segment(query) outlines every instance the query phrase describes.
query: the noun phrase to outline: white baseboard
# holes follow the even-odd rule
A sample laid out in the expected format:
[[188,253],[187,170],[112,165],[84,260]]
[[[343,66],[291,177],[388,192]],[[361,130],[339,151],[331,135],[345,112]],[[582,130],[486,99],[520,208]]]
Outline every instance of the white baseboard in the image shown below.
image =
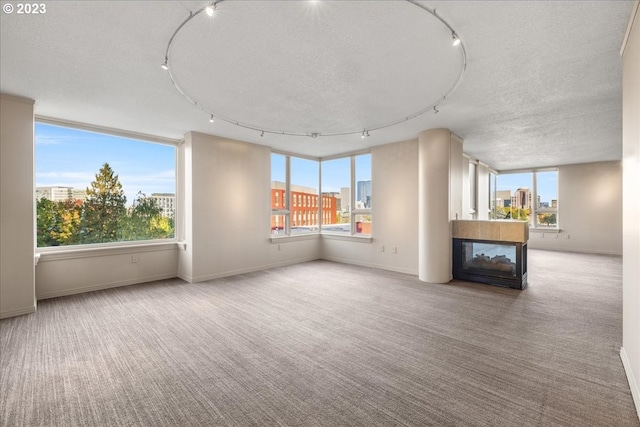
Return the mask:
[[346,259],[334,257],[329,257],[325,256],[320,259],[329,261],[341,263],[345,264],[356,265],[371,268],[373,268],[390,271],[406,274],[417,276],[419,271],[411,269],[386,265]]
[[631,366],[625,350],[622,346],[620,352],[620,357],[622,361],[627,378],[638,417],[640,418],[640,390],[639,386],[636,382],[635,377],[633,374]]
[[30,314],[36,312],[36,307],[35,305],[30,307],[21,309],[5,311],[4,312],[0,312],[0,319],[8,318],[23,315]]
[[233,270],[207,275],[192,277],[188,280],[182,276],[181,278],[190,282],[191,283],[200,282],[238,275],[262,270],[305,262],[317,260],[320,258],[314,256],[312,257],[307,257],[273,263]]
[[37,294],[37,299],[40,300],[89,292],[100,290],[149,282],[166,279],[175,278],[175,274],[162,274],[164,275],[148,276],[128,280],[111,282],[88,286],[67,289]]

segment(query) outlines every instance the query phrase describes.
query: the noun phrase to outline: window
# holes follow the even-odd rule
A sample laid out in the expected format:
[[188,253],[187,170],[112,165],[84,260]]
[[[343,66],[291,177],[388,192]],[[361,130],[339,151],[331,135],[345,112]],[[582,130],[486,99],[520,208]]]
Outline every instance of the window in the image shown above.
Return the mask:
[[371,154],[364,154],[323,161],[322,165],[322,232],[335,233],[349,235],[371,235],[371,206],[372,202],[371,181]]
[[35,190],[37,247],[46,247],[163,239],[171,239],[175,236],[174,224],[176,147],[172,145],[155,143],[38,122],[35,127],[36,143],[35,149],[36,185]]
[[271,235],[292,235],[314,233],[319,232],[319,226],[317,202],[319,191],[319,165],[318,161],[289,156],[272,152],[271,162]]
[[557,189],[558,177],[558,171],[550,171],[501,174],[497,176],[493,202],[495,207],[493,219],[515,219],[529,222],[531,227],[538,228],[558,228],[557,217],[558,195]]
[[473,161],[469,160],[469,197],[470,197],[469,204],[470,216],[475,219],[477,216],[477,164]]

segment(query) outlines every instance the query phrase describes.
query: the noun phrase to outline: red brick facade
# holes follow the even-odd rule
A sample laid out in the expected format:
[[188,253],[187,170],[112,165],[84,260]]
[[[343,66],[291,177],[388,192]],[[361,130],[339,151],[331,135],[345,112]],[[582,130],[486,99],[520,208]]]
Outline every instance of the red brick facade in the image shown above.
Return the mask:
[[[318,198],[317,194],[292,191],[291,194],[290,211],[291,227],[308,226],[319,226],[318,217]],[[322,224],[335,224],[337,220],[337,200],[335,196],[322,195]],[[271,205],[272,209],[284,209],[285,205],[285,189],[271,189]],[[278,222],[275,216],[271,216],[271,226],[272,230],[278,229],[280,230],[284,229],[284,223],[281,218]]]

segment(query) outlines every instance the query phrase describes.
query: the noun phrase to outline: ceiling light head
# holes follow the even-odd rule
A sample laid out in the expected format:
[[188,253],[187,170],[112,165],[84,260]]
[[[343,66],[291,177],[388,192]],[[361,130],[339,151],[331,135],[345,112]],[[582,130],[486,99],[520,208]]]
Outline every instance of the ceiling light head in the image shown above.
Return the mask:
[[362,139],[366,138],[370,136],[369,132],[367,130],[363,130],[361,137]]
[[215,120],[214,119],[213,113],[212,115],[211,113],[209,120],[210,123],[214,123]]
[[260,136],[263,137],[264,137],[264,131],[261,131],[261,132]]
[[460,45],[461,41],[460,39],[455,32],[452,32],[452,37],[453,43],[452,41],[453,46],[457,46]]
[[210,17],[211,17],[214,15],[215,9],[215,3],[212,3],[212,4],[206,7],[205,10],[206,14]]
[[320,134],[315,132],[313,133],[311,133],[311,137],[313,138],[317,138]]
[[439,113],[439,109],[438,111],[437,106],[434,106],[433,109],[434,114],[438,114]]
[[161,65],[161,68],[166,71],[167,70],[169,69],[168,62],[167,58],[166,57],[164,61]]

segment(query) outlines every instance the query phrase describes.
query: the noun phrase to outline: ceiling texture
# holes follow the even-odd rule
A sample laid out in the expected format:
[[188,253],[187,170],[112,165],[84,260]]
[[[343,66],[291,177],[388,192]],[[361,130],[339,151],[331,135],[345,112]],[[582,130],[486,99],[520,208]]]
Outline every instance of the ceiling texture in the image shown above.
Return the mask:
[[[46,14],[32,15],[2,12],[0,24],[0,92],[36,99],[36,115],[180,140],[190,130],[269,146],[280,151],[315,157],[327,157],[414,138],[424,129],[448,128],[464,139],[464,152],[500,171],[621,159],[621,61],[619,51],[633,5],[633,1],[455,1],[258,1],[226,0],[218,3],[212,18],[201,10],[210,3],[195,1],[77,1],[46,2]],[[463,43],[453,47],[451,28]],[[168,55],[169,72],[160,67]]]

